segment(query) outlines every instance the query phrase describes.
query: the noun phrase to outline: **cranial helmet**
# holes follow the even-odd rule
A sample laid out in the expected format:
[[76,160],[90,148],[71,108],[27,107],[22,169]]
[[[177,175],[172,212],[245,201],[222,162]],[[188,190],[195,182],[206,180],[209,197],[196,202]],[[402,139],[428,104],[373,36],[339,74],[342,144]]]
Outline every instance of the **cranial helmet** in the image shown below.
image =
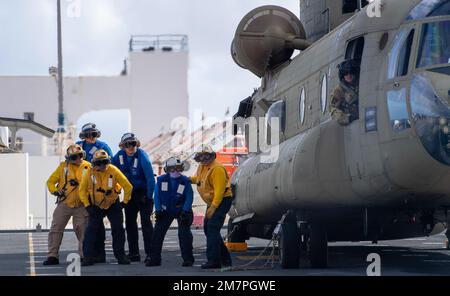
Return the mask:
[[184,164],[180,159],[175,157],[170,157],[165,163],[164,171],[167,173],[168,172],[172,169],[174,168],[175,169],[178,171],[184,171]]
[[141,145],[140,141],[139,140],[135,135],[134,133],[125,133],[122,137],[120,142],[119,145],[120,148],[123,149],[125,144],[131,142],[136,142],[136,147],[140,147]]
[[111,162],[110,156],[109,156],[105,150],[100,149],[95,152],[93,158],[92,163],[94,166],[102,164],[110,164]]
[[91,123],[86,123],[88,124],[83,125],[81,133],[79,135],[80,139],[84,140],[85,139],[87,138],[87,134],[91,133],[95,133],[97,134],[95,138],[100,138],[101,136],[101,131],[97,129],[95,124]]
[[75,145],[70,145],[67,149],[65,158],[67,159],[65,160],[70,160],[71,157],[80,155],[82,159],[85,159],[86,155],[85,151],[84,151],[80,145],[74,144]]
[[214,159],[216,158],[216,153],[210,145],[201,145],[200,149],[197,151],[194,157],[194,160],[198,162],[200,162],[200,158],[203,156],[206,156],[211,158]]
[[339,78],[342,82],[344,80],[344,76],[348,74],[351,74],[355,76],[355,80],[359,72],[359,65],[356,61],[352,59],[348,59],[338,65],[339,73]]

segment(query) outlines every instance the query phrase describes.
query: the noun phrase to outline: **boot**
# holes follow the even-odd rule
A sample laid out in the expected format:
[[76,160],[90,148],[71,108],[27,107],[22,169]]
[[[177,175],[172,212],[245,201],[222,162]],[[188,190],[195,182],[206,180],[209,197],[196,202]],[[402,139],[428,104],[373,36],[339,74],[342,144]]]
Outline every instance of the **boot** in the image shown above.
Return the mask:
[[123,255],[119,256],[118,256],[117,260],[119,265],[128,265],[130,264],[130,260],[127,256],[126,257],[124,253]]
[[140,262],[141,260],[141,258],[139,254],[128,254],[128,256],[127,256],[130,261],[133,262]]
[[224,267],[231,267],[232,265],[232,261],[230,260],[225,260],[221,262],[221,266]]
[[83,263],[82,261],[81,266],[91,266],[95,264],[95,263],[94,259],[85,257],[83,260]]
[[59,259],[55,257],[48,257],[43,263],[44,266],[59,265]]
[[93,260],[94,263],[106,263],[106,257],[94,257]]
[[193,261],[185,260],[187,261],[183,261],[182,266],[183,267],[192,267],[194,263],[194,261]]
[[219,263],[211,262],[207,262],[201,265],[201,269],[217,269],[221,268],[221,264]]
[[159,266],[161,265],[161,262],[162,261],[158,260],[151,259],[147,261],[145,265],[148,267]]

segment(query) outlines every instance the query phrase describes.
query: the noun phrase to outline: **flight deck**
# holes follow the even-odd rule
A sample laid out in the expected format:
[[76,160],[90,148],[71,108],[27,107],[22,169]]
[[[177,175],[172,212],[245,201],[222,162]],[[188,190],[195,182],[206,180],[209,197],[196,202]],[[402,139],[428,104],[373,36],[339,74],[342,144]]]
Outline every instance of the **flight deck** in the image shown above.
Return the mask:
[[[278,256],[278,250],[272,255],[272,246],[262,253],[270,241],[255,239],[248,240],[248,251],[239,253],[232,253],[234,269],[201,270],[200,265],[206,261],[205,237],[201,229],[193,230],[195,265],[189,268],[181,267],[182,260],[180,254],[176,229],[170,229],[163,246],[162,261],[162,267],[145,267],[144,262],[127,265],[118,265],[112,253],[111,235],[108,230],[106,241],[107,263],[99,264],[89,267],[81,267],[81,276],[281,276],[366,276],[369,263],[367,259],[368,255],[375,253],[380,255],[381,263],[381,276],[425,276],[450,275],[450,251],[445,249],[445,235],[392,241],[382,241],[377,244],[369,242],[348,242],[330,243],[329,254],[329,269],[311,269],[305,255],[301,260],[300,269],[283,269],[277,264]],[[46,259],[47,249],[47,232],[0,233],[0,276],[66,276],[69,263],[65,262],[69,253],[76,253],[77,240],[74,233],[69,231],[65,233],[60,254],[60,266],[43,266],[42,262]],[[141,249],[141,258],[145,254]]]

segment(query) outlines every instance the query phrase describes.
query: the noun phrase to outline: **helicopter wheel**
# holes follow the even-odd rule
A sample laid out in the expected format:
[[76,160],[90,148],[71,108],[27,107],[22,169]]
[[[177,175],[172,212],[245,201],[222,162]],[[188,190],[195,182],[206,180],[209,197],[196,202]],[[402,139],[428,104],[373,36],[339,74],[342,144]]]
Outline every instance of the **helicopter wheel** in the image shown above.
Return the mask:
[[312,268],[326,268],[328,264],[328,244],[327,233],[326,229],[323,225],[316,223],[311,224],[311,229],[309,241],[309,253],[310,263]]
[[294,269],[299,268],[300,260],[300,237],[296,222],[287,222],[282,225],[279,241],[280,259],[281,267],[285,269]]

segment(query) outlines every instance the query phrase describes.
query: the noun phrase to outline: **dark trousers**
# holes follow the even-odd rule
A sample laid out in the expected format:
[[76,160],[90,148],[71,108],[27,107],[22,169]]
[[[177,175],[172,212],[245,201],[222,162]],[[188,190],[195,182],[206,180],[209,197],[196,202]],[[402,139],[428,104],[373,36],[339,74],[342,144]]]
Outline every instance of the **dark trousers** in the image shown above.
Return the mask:
[[84,243],[83,248],[85,258],[92,259],[96,255],[95,250],[96,242],[98,241],[96,236],[99,232],[99,230],[103,224],[103,218],[106,216],[110,222],[111,226],[112,236],[112,241],[114,256],[117,258],[121,257],[125,255],[124,247],[125,241],[125,231],[123,227],[123,214],[120,205],[119,200],[106,210],[101,209],[97,207],[95,211],[94,215],[89,215],[88,225],[86,230]]
[[222,227],[223,227],[226,215],[229,211],[231,207],[232,199],[230,198],[224,198],[220,205],[209,220],[205,216],[204,223],[204,231],[206,236],[207,242],[207,258],[208,262],[215,263],[231,263],[231,257],[229,252],[225,245],[220,233]]
[[94,255],[95,258],[99,258],[101,259],[106,258],[105,245],[106,231],[103,222],[99,224],[99,225],[95,240]]
[[139,243],[138,245],[139,237],[138,232],[137,217],[138,213],[140,214],[142,230],[143,239],[144,243],[144,248],[146,255],[150,255],[150,249],[153,232],[153,226],[151,220],[151,215],[153,211],[153,200],[149,200],[145,195],[141,196],[138,194],[133,194],[131,200],[125,208],[125,213],[126,229],[129,252],[132,255],[139,255]]
[[[161,262],[161,253],[164,239],[167,232],[170,226],[175,218],[167,214],[161,218],[156,221],[155,228],[152,241],[150,255],[151,259],[157,261]],[[180,248],[182,257],[184,261],[194,262],[193,251],[193,236],[191,230],[191,226],[193,222],[193,213],[191,213],[189,221],[190,222],[185,224],[180,221],[180,218],[177,218],[178,226],[178,235]]]

